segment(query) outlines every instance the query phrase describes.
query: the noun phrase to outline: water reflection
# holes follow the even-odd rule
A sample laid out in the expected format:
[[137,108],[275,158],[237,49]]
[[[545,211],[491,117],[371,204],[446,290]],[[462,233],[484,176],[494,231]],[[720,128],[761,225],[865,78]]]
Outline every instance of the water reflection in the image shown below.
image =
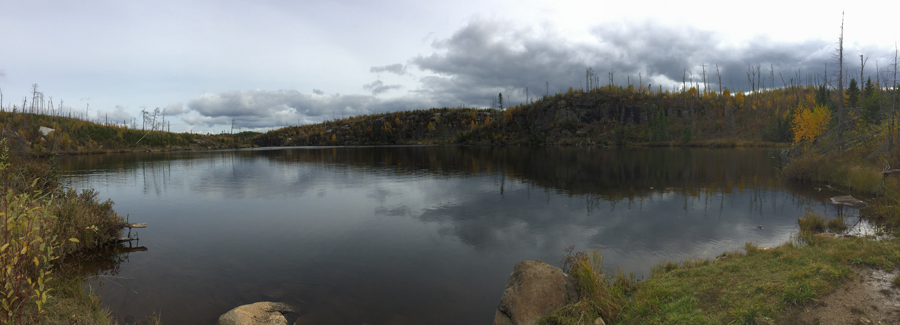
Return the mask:
[[179,323],[214,323],[219,314],[241,304],[264,300],[281,300],[303,305],[303,315],[291,315],[307,322],[421,324],[488,323],[513,264],[526,258],[557,262],[564,247],[575,244],[578,249],[603,248],[608,266],[644,274],[658,261],[713,256],[751,242],[765,246],[786,242],[797,226],[796,219],[807,208],[832,213],[823,201],[836,193],[813,191],[781,181],[778,160],[765,150],[642,149],[637,151],[570,148],[501,148],[450,146],[438,147],[293,148],[287,149],[78,156],[57,159],[74,187],[93,187],[114,199],[118,212],[130,214],[132,221],[151,224],[140,236],[150,250],[133,257],[118,271],[132,279],[120,286],[105,286],[101,298],[120,317],[161,311]]

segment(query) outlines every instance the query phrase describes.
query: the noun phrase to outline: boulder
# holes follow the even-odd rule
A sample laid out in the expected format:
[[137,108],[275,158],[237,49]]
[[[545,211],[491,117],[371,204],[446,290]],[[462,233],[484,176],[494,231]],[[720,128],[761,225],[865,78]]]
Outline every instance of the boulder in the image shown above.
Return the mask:
[[507,325],[536,324],[539,318],[568,303],[578,301],[578,295],[574,282],[560,269],[538,260],[526,260],[516,264],[504,290],[495,314],[494,325]]
[[53,128],[43,127],[45,126],[40,126],[39,129],[43,136],[46,136],[55,131]]
[[258,302],[253,304],[243,305],[235,308],[220,316],[217,323],[219,325],[288,325],[288,321],[282,314],[295,311],[294,307],[286,303],[270,302]]

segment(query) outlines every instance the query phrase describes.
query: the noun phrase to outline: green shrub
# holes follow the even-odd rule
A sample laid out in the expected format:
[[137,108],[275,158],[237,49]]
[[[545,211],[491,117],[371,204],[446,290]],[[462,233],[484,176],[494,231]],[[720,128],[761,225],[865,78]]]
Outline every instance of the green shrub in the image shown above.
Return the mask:
[[836,233],[840,233],[846,230],[848,228],[847,227],[844,221],[844,219],[841,215],[841,217],[834,218],[828,221],[827,224],[827,229],[832,232]]
[[800,217],[798,220],[801,232],[823,232],[826,228],[826,222],[824,217],[816,213],[809,211],[807,211],[804,217]]

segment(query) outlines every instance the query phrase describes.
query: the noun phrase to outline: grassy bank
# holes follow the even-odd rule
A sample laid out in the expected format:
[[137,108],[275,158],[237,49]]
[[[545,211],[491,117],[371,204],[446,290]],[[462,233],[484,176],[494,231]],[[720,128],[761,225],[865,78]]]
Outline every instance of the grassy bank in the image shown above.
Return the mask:
[[[748,244],[743,252],[732,252],[723,254],[714,260],[688,260],[680,262],[666,262],[655,267],[649,279],[644,282],[639,282],[620,274],[608,273],[599,266],[602,258],[580,254],[568,271],[576,282],[583,299],[577,303],[570,305],[542,319],[541,324],[579,324],[602,316],[608,324],[751,324],[772,322],[779,323],[784,311],[795,306],[801,306],[832,292],[852,278],[854,267],[868,266],[890,270],[900,264],[900,239],[878,241],[867,238],[834,238],[803,231],[797,238],[776,248],[761,248]],[[807,219],[822,218],[808,215]],[[822,220],[822,226],[829,223]]]

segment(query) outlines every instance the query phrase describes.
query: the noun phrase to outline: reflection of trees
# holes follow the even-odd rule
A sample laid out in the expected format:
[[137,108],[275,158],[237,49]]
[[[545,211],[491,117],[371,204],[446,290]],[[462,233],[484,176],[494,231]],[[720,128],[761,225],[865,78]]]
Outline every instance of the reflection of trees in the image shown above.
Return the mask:
[[[733,191],[778,187],[781,182],[775,161],[764,150],[752,149],[719,150],[711,149],[658,148],[626,150],[587,148],[446,146],[405,146],[401,147],[344,147],[161,153],[69,156],[58,160],[61,170],[72,170],[77,166],[92,166],[78,169],[72,177],[87,176],[93,170],[110,170],[135,179],[142,177],[145,194],[159,194],[167,187],[166,183],[180,180],[172,175],[172,164],[203,166],[212,178],[239,176],[235,165],[264,157],[266,161],[292,165],[298,163],[312,163],[327,169],[349,169],[373,173],[383,173],[406,176],[462,176],[492,174],[499,176],[498,183],[501,192],[506,189],[507,182],[522,182],[572,196],[589,195],[591,199],[615,202],[647,196],[653,193],[677,193],[691,197],[729,194]],[[262,175],[268,171],[254,171]],[[224,175],[226,169],[230,175]]]
[[148,249],[142,246],[129,246],[115,245],[102,247],[91,251],[82,251],[72,255],[67,256],[59,265],[64,265],[66,269],[65,272],[76,272],[76,276],[80,278],[88,278],[106,275],[107,276],[114,276],[119,273],[121,264],[128,261],[128,257],[129,253],[145,251]]
[[510,147],[506,148],[458,146],[437,147],[385,147],[304,149],[255,151],[271,160],[287,163],[325,163],[347,168],[362,169],[410,175],[428,174],[441,175],[472,175],[486,173],[501,173],[500,185],[510,181],[519,181],[554,190],[567,195],[595,194],[603,196],[604,200],[613,201],[647,195],[652,192],[676,191],[695,198],[701,194],[730,193],[735,189],[740,191],[760,187],[776,187],[780,180],[776,162],[762,150],[662,149],[615,150],[607,149]]

